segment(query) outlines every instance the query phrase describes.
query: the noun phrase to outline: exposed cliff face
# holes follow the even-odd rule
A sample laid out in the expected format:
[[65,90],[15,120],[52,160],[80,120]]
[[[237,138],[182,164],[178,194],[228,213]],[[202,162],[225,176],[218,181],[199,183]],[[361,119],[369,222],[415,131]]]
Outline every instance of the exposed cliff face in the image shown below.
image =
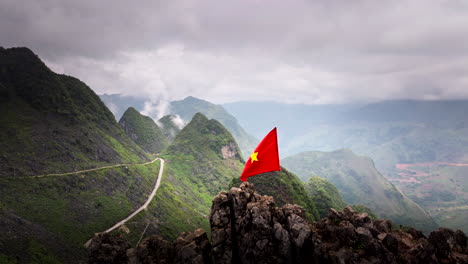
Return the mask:
[[223,158],[224,159],[235,158],[238,154],[237,147],[235,143],[232,142],[227,145],[221,147],[221,151]]
[[[239,188],[233,188],[228,192],[221,192],[214,198],[210,218],[212,239],[210,244],[204,231],[199,229],[191,233],[183,233],[172,244],[158,237],[149,237],[136,249],[127,250],[126,243],[118,242],[127,253],[129,263],[468,263],[468,254],[467,237],[463,232],[441,229],[433,231],[427,239],[422,232],[412,229],[406,231],[395,229],[389,220],[371,220],[366,213],[357,214],[348,206],[342,211],[330,209],[328,217],[314,223],[307,222],[302,208],[296,205],[287,204],[280,208],[276,207],[273,198],[269,196],[262,196],[255,192],[253,185],[249,183],[242,183]],[[100,256],[96,252],[106,253],[112,245],[93,246],[95,251],[91,252],[91,256]],[[232,211],[236,214],[233,219]],[[231,229],[235,225],[235,232]],[[121,256],[115,252],[114,256]]]

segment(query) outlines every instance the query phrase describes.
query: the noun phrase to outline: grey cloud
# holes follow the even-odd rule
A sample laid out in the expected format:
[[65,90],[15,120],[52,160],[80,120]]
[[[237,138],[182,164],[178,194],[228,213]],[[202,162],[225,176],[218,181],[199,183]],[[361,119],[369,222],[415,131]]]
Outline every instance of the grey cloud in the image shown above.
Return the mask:
[[170,1],[120,1],[0,0],[0,46],[28,46],[40,55],[52,68],[81,78],[99,93],[110,92],[148,96],[156,100],[170,100],[192,95],[218,102],[265,99],[279,101],[309,103],[329,103],[353,101],[371,101],[398,98],[431,99],[468,98],[467,80],[468,58],[468,2],[460,0],[415,1],[329,0],[306,1],[261,0],[219,1],[214,0],[198,1],[192,0]]

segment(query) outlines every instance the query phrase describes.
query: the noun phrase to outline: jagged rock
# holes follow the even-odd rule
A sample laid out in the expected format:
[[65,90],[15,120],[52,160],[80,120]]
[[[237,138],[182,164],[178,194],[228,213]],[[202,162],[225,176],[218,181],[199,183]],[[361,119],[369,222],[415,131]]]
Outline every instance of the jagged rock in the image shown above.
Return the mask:
[[454,250],[460,253],[467,253],[468,255],[468,240],[466,235],[460,230],[456,230],[454,234]]
[[436,256],[440,259],[445,259],[450,257],[451,250],[448,240],[449,239],[453,236],[454,232],[450,230],[444,228],[440,228],[439,230],[431,232],[428,239],[430,243],[434,245],[435,247],[435,252]]
[[131,263],[142,263],[147,264],[158,263],[165,264],[172,263],[181,264],[185,263],[196,264],[211,263],[211,246],[206,233],[203,229],[198,229],[193,232],[187,232],[181,233],[177,239],[172,243],[168,242],[158,235],[147,238],[133,251],[129,251],[128,254],[131,255],[130,260]]
[[[217,263],[230,263],[234,260],[239,260],[245,263],[283,263],[289,261],[305,261],[310,258],[311,254],[302,250],[305,245],[312,246],[312,233],[311,224],[305,220],[305,212],[300,206],[288,204],[280,208],[276,208],[273,198],[269,196],[261,196],[255,192],[253,185],[247,182],[241,184],[239,188],[232,188],[228,193],[222,192],[214,198],[210,220],[212,228],[213,256]],[[235,225],[231,226],[231,207],[235,214]],[[231,236],[233,226],[235,230],[235,237]]]
[[[466,236],[460,231],[455,232],[445,229],[434,231],[428,239],[419,231],[411,228],[407,233],[400,229],[394,230],[392,222],[384,219],[374,221],[365,213],[358,214],[350,207],[346,207],[343,211],[329,210],[328,217],[321,220],[314,224],[307,222],[304,210],[296,205],[286,205],[277,209],[273,199],[268,196],[261,196],[256,193],[252,184],[242,183],[239,188],[233,188],[228,192],[222,192],[215,197],[212,208],[210,222],[212,227],[213,255],[215,263],[231,263],[237,259],[232,257],[233,252],[237,252],[242,263],[468,263],[468,257],[464,251],[466,247]],[[235,212],[235,237],[237,241],[234,246],[231,234],[231,211]]]
[[420,231],[413,228],[409,228],[407,232],[409,234],[415,239],[425,238],[427,237],[423,234],[424,233]]
[[88,247],[88,263],[115,263],[113,264],[121,263],[128,263],[127,251],[130,247],[130,245],[127,241],[120,237],[111,235],[108,233],[100,233],[94,237]]
[[133,263],[142,263],[146,264],[155,263],[165,264],[174,263],[175,254],[175,250],[173,244],[163,239],[161,236],[155,235],[143,240],[141,244],[137,247],[135,252],[133,252],[131,259]]
[[[146,239],[136,248],[127,251],[130,263],[247,263],[381,263],[395,264],[400,263],[468,263],[467,238],[463,232],[442,228],[431,233],[427,239],[420,231],[411,228],[406,232],[401,229],[393,229],[392,224],[389,220],[371,220],[366,213],[357,214],[350,206],[341,211],[330,209],[327,217],[315,223],[308,222],[303,207],[287,204],[280,208],[276,207],[273,198],[256,193],[253,185],[249,183],[242,183],[239,188],[233,188],[228,192],[221,192],[213,200],[210,217],[211,231],[211,245],[205,232],[201,228],[189,233],[183,233],[171,244],[157,235]],[[101,236],[91,243],[90,263],[124,263],[128,259],[122,254],[129,246],[118,239],[113,240],[105,236]],[[105,252],[108,256],[102,256]]]
[[175,259],[175,263],[187,263],[196,264],[211,263],[211,245],[208,239],[206,232],[202,229],[198,229],[193,232],[184,232],[176,239],[175,244],[175,250],[176,254]]
[[378,231],[382,232],[383,233],[388,233],[392,231],[392,223],[390,220],[384,219],[379,219],[374,221],[374,225]]

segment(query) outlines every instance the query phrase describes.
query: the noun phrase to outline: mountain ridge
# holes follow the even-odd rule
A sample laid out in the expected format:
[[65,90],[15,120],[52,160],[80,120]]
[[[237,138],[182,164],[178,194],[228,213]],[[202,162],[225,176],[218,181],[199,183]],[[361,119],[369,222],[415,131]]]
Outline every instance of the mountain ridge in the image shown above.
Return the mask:
[[281,161],[283,165],[299,175],[303,181],[307,181],[313,174],[326,179],[332,183],[337,187],[344,199],[349,204],[363,204],[382,217],[390,219],[402,225],[412,226],[426,231],[430,231],[438,227],[433,220],[421,207],[405,196],[386,178],[377,171],[372,160],[368,157],[364,156],[358,156],[348,149],[344,149],[331,152],[325,152],[313,151],[301,153],[284,159]]
[[[199,112],[211,119],[215,119],[222,123],[232,134],[241,148],[244,156],[248,156],[254,148],[257,140],[253,137],[245,132],[244,128],[241,127],[236,119],[224,109],[221,105],[217,105],[201,99],[196,98],[192,96],[189,96],[184,99],[170,102],[164,114],[177,115],[181,117],[186,123],[191,120],[194,115]],[[105,94],[100,96],[101,98],[109,107],[114,109],[114,114],[117,118],[127,107],[133,107],[142,112],[145,108],[145,102],[148,103],[146,99],[117,94],[111,95]]]
[[134,108],[130,106],[125,112],[122,117],[119,121],[119,125],[122,127],[129,137],[133,139],[137,145],[138,145],[148,152],[151,153],[158,153],[167,147],[168,142],[163,133],[156,123],[150,117],[143,115]]
[[158,164],[150,164],[143,166],[124,166],[116,168],[110,168],[77,174],[29,179],[21,177],[55,173],[66,173],[124,163],[130,164],[148,162],[151,157],[129,138],[115,120],[112,114],[93,91],[85,84],[76,78],[54,73],[28,48],[16,48],[6,49],[0,48],[0,94],[1,98],[0,111],[5,114],[0,115],[0,185],[2,190],[0,194],[1,207],[0,222],[9,224],[0,226],[0,243],[8,246],[7,252],[1,249],[0,253],[15,257],[21,262],[28,262],[34,260],[38,262],[76,262],[86,256],[82,245],[94,232],[104,229],[117,219],[122,218],[135,207],[142,203],[143,196],[150,191],[154,177],[151,172],[158,170]]

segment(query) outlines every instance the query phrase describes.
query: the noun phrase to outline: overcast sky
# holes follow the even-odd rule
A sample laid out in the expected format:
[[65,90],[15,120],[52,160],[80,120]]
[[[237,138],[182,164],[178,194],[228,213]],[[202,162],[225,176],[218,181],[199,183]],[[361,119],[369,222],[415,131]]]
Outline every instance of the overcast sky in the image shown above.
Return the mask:
[[324,0],[304,1],[284,0],[140,1],[68,0],[0,0],[0,47],[27,46],[39,55],[54,71],[75,76],[86,82],[96,93],[117,93],[169,100],[180,99],[190,95],[218,103],[246,100],[272,100],[281,102],[314,104],[319,103],[335,103],[408,98],[419,99],[443,99],[468,98],[468,0],[431,0],[382,1]]

